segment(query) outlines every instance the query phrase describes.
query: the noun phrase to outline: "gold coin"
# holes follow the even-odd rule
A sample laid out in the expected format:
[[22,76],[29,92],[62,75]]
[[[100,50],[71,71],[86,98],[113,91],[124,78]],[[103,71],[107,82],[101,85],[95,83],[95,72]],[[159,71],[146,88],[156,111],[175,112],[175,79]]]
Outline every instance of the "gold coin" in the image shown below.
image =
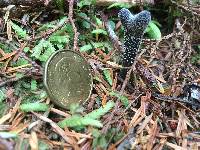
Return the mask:
[[78,103],[86,101],[90,96],[92,89],[93,82],[92,81],[92,77],[89,64],[87,62],[84,57],[83,57],[79,54],[76,52],[69,50],[62,50],[54,53],[48,60],[45,67],[44,78],[44,83],[51,100],[53,102],[57,105],[61,107],[66,109],[70,107],[68,106],[73,103]]

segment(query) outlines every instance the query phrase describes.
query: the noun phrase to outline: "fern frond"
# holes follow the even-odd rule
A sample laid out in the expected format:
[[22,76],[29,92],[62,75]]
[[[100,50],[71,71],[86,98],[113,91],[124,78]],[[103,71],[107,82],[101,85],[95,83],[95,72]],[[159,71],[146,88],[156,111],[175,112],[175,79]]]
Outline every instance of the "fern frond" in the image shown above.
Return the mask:
[[11,25],[13,29],[16,33],[19,38],[26,38],[27,36],[26,30],[22,29],[21,27],[16,24],[12,22],[11,21]]
[[106,114],[109,110],[113,108],[115,103],[113,101],[109,101],[109,103],[108,101],[104,107],[100,107],[100,108],[93,111],[86,115],[85,116],[85,117],[94,119],[98,119],[102,116]]
[[101,127],[103,126],[101,122],[97,120],[91,118],[78,116],[79,115],[73,115],[75,116],[71,116],[70,118],[65,119],[62,121],[58,122],[58,124],[61,128],[68,127],[78,127],[85,126],[89,125],[97,127]]

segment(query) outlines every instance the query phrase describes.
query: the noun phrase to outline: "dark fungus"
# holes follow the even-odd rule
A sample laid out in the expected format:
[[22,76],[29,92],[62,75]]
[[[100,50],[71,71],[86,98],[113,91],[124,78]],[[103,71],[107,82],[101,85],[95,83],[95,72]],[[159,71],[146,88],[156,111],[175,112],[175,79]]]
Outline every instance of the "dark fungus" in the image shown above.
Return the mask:
[[[124,27],[124,43],[123,47],[124,51],[122,54],[121,58],[121,62],[123,67],[129,67],[134,63],[135,59],[136,55],[137,56],[144,33],[145,30],[148,24],[151,20],[151,16],[150,12],[145,10],[137,14],[133,15],[128,9],[124,8],[119,11],[118,15]],[[124,70],[123,73],[124,75]]]

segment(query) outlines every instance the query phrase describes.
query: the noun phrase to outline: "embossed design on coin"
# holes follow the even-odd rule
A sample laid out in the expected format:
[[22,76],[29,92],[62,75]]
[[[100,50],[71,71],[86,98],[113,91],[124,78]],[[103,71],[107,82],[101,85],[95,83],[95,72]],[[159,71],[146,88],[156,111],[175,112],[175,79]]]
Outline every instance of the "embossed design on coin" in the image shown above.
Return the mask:
[[56,104],[61,107],[64,108],[68,108],[71,103],[76,103],[86,101],[89,97],[91,93],[92,87],[92,76],[90,71],[90,67],[86,60],[79,54],[76,52],[68,50],[60,50],[62,51],[58,51],[51,56],[47,62],[45,68],[44,79],[44,83],[51,100]]

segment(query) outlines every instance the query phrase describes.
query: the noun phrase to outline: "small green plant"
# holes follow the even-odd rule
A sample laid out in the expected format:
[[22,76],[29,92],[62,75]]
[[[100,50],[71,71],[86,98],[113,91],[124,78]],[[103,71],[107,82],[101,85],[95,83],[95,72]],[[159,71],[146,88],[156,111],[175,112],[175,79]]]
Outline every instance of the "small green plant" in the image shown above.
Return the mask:
[[155,21],[150,21],[145,31],[145,32],[148,36],[149,38],[159,40],[161,39],[161,32],[159,28],[157,27],[161,25],[157,22]]
[[64,13],[64,9],[65,1],[63,0],[54,0],[55,3],[59,10],[63,13]]
[[11,21],[11,25],[13,29],[18,37],[23,39],[27,38],[28,34],[27,36],[26,30],[22,29],[21,27],[16,24],[12,22]]
[[[47,30],[52,29],[56,29],[58,25],[59,26],[65,25],[63,27],[55,32],[46,39],[41,38],[40,40],[34,42],[34,46],[35,45],[32,49],[32,51],[29,47],[25,47],[24,50],[25,53],[29,54],[30,51],[32,53],[31,56],[31,57],[42,62],[44,62],[48,59],[50,55],[58,49],[63,49],[70,41],[70,36],[73,37],[72,26],[71,28],[68,24],[64,25],[65,21],[66,21],[66,17],[64,17],[58,21],[54,21],[43,25],[37,29],[37,33],[39,33],[35,36],[40,36],[40,32],[44,32],[43,33]],[[22,28],[13,22],[11,22],[11,25],[17,36],[21,39],[28,39],[30,38],[26,30]],[[27,64],[27,60],[20,60],[20,63],[18,59],[18,64]],[[5,48],[5,45],[0,46],[0,47]]]
[[68,127],[72,127],[76,129],[79,129],[89,125],[92,126],[100,128],[104,126],[103,125],[98,119],[105,114],[113,107],[114,107],[114,102],[110,101],[103,107],[98,108],[100,109],[95,110],[88,114],[84,116],[83,116],[76,114],[72,115],[71,117],[67,118],[62,121],[58,122],[58,125],[62,128]]
[[108,9],[115,8],[130,8],[134,6],[133,4],[121,2],[117,2],[112,4],[108,7]]
[[119,98],[122,103],[125,107],[127,107],[129,103],[128,98],[122,95],[120,95],[120,93],[112,91],[109,93],[110,95],[111,96]]
[[52,44],[50,42],[43,39],[38,42],[40,43],[36,45],[33,49],[33,54],[30,56],[33,57],[41,61],[47,61],[47,60],[53,52],[57,51],[56,50]]
[[0,102],[3,102],[6,98],[6,90],[3,86],[1,89],[0,87]]
[[[39,40],[35,46],[32,51],[33,51],[31,57],[32,57],[43,62],[47,61],[47,60],[53,52],[54,52],[58,49],[63,49],[67,43],[68,44],[70,41],[70,34],[68,34],[68,32],[71,33],[72,28],[70,26],[66,25],[63,26],[63,27],[51,35],[47,40],[45,39],[43,39]],[[66,17],[63,18],[57,22],[54,22],[48,23],[44,25],[40,28],[38,30],[43,32],[49,29],[53,29],[64,24],[66,19]],[[72,35],[73,37],[73,34]]]
[[25,112],[38,111],[46,111],[50,108],[49,107],[46,103],[40,103],[36,102],[34,103],[28,103],[20,105],[20,110]]
[[81,48],[80,46],[80,51],[83,52],[87,52],[95,48],[100,48],[104,50],[106,49],[110,50],[110,46],[111,47],[109,43],[105,42],[92,42],[91,40],[91,44],[87,44],[82,46]]
[[112,85],[113,83],[110,70],[109,69],[105,69],[104,68],[103,73],[105,77],[105,78],[112,87]]
[[110,128],[107,132],[106,134],[102,134],[101,131],[100,131],[97,129],[93,129],[92,131],[93,141],[92,145],[93,149],[107,149],[107,147],[109,143],[106,141],[111,141],[109,142],[114,143],[121,139],[125,134],[124,132],[120,131],[116,128]]
[[80,0],[77,5],[79,8],[80,9],[84,7],[85,6],[89,6],[96,3],[96,0]]

